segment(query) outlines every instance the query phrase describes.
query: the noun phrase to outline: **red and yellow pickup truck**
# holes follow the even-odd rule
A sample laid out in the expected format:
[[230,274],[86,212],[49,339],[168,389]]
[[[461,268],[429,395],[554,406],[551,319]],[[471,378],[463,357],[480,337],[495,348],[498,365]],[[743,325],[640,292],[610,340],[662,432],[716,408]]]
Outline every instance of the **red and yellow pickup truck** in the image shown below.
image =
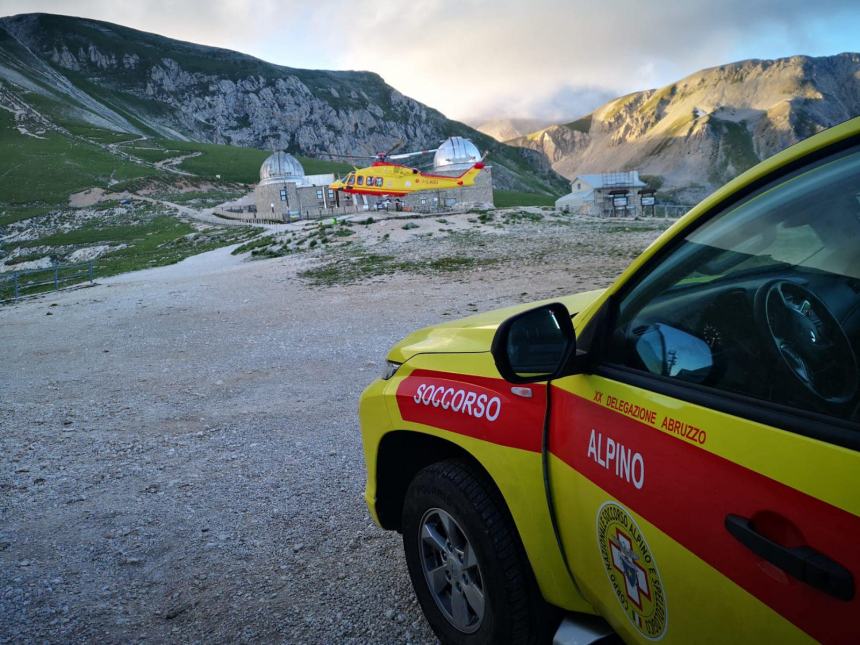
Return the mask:
[[360,415],[367,469],[366,503],[379,526],[401,532],[411,580],[429,623],[443,643],[593,642],[613,632],[627,642],[860,642],[860,451],[860,117],[797,144],[746,172],[703,201],[662,235],[607,289],[481,314],[417,331],[390,349],[386,373],[362,393]]

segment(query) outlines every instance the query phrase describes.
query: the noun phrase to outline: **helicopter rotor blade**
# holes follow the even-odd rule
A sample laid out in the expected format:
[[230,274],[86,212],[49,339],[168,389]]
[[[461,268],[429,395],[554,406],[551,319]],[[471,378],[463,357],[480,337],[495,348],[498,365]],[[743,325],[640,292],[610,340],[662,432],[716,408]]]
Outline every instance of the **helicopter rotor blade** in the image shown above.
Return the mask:
[[390,154],[405,144],[404,139],[399,139],[390,149],[381,155],[383,157],[389,157]]
[[351,159],[375,159],[377,155],[356,155],[333,153],[324,152],[322,153],[316,153],[322,156],[334,157],[338,158]]
[[424,150],[407,153],[400,153],[402,154],[388,156],[388,159],[403,159],[426,154],[435,153],[438,149],[430,149],[428,150]]

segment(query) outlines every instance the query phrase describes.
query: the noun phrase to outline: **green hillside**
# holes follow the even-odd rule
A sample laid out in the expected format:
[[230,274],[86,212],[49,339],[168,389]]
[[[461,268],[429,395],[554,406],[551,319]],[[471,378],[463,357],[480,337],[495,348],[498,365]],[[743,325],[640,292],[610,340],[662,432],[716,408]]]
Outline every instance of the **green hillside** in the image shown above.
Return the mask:
[[106,187],[111,180],[119,181],[158,174],[157,170],[125,160],[92,143],[49,131],[35,136],[22,135],[16,128],[14,118],[7,112],[0,112],[0,202],[10,204],[38,202],[52,204],[65,202],[70,194],[94,186]]
[[[213,144],[162,139],[147,139],[122,146],[123,150],[139,158],[153,163],[185,156],[196,152],[198,156],[189,157],[178,163],[177,168],[203,178],[248,184],[255,183],[259,180],[259,171],[262,163],[271,151],[219,144]],[[307,175],[331,173],[340,175],[350,171],[353,167],[349,164],[295,155],[301,163]]]
[[555,202],[555,198],[544,194],[515,191],[494,190],[493,194],[495,206],[501,208],[505,207],[524,206],[554,206]]
[[[23,134],[18,130],[13,115],[0,110],[0,205],[29,217],[35,206],[49,207],[66,204],[70,194],[94,187],[106,188],[118,184],[122,187],[129,180],[144,178],[176,179],[176,175],[157,167],[155,163],[183,157],[193,153],[199,154],[179,161],[177,169],[201,179],[231,183],[251,184],[258,181],[260,165],[271,151],[233,146],[161,139],[138,140],[137,136],[84,125],[72,128],[68,134],[51,130]],[[307,174],[333,173],[340,176],[353,168],[348,164],[298,156]],[[0,216],[0,225],[19,218],[8,214]]]

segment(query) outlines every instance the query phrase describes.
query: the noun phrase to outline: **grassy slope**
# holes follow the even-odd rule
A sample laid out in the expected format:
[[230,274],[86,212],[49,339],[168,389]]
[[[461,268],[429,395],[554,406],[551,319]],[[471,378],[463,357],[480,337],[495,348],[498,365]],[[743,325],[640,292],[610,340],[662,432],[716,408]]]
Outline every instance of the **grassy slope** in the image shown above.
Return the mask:
[[[201,151],[202,155],[187,159],[181,163],[181,169],[205,177],[211,178],[220,173],[222,180],[246,183],[256,183],[259,179],[260,165],[272,152],[225,145],[181,142],[181,143],[171,142],[171,146],[187,151]],[[297,156],[307,175],[333,173],[337,175],[349,172],[353,167],[349,164]]]
[[493,191],[495,207],[532,206],[554,206],[555,202],[555,198],[549,195],[516,191],[495,190]]
[[125,228],[113,227],[113,233],[109,236],[95,232],[102,237],[110,237],[112,241],[123,241],[129,246],[98,259],[97,264],[97,275],[103,277],[140,269],[172,264],[192,255],[244,240],[257,232],[243,228],[230,228],[220,229],[208,234],[194,234],[191,226],[170,216],[160,216]]
[[[183,160],[179,165],[180,169],[208,179],[215,179],[219,174],[222,181],[250,184],[258,182],[260,165],[271,152],[252,148],[194,142],[185,142],[162,139],[151,139],[130,144],[125,150],[136,156],[151,162],[156,162],[197,152],[203,154]],[[333,173],[337,175],[345,174],[353,168],[350,164],[316,159],[298,156],[307,174]]]
[[66,201],[70,194],[92,186],[107,186],[110,179],[122,180],[156,174],[155,170],[129,162],[111,154],[95,145],[78,141],[53,132],[43,134],[44,140],[22,135],[16,130],[13,116],[4,110],[0,113],[0,202],[11,204],[41,202],[47,204],[57,204]]
[[587,134],[590,130],[593,117],[592,113],[571,122],[564,124],[565,127],[571,130]]
[[[0,205],[0,226],[40,213],[38,205],[49,207],[65,204],[70,194],[94,186],[106,187],[111,179],[122,182],[131,179],[160,175],[157,169],[128,161],[96,145],[51,132],[41,135],[44,139],[22,135],[15,128],[15,121],[10,113],[0,110]],[[181,169],[207,179],[215,179],[218,174],[224,182],[254,183],[258,181],[260,164],[271,152],[261,150],[222,145],[152,139],[139,142],[131,142],[124,148],[131,154],[151,163],[200,151],[200,156],[187,159],[180,164]],[[135,136],[81,124],[65,123],[65,127],[77,135],[95,142],[110,143],[128,141]],[[352,169],[349,164],[299,157],[308,174],[331,173],[342,174]]]
[[[95,244],[126,244],[123,248],[98,258],[95,262],[94,277],[104,277],[137,270],[172,264],[192,255],[246,240],[258,231],[245,228],[217,228],[199,233],[188,223],[169,215],[161,214],[151,208],[144,208],[130,214],[120,215],[108,212],[103,222],[91,223],[65,233],[58,233],[25,243],[27,247],[52,246],[52,254],[62,263],[63,254]],[[53,269],[49,269],[28,273],[22,280],[22,295],[49,290],[50,286],[31,289],[26,284],[41,282],[52,279]],[[0,300],[12,297],[13,286],[5,274],[0,273]],[[82,273],[71,282],[81,282],[88,278]],[[44,257],[48,253],[34,253],[32,257]]]

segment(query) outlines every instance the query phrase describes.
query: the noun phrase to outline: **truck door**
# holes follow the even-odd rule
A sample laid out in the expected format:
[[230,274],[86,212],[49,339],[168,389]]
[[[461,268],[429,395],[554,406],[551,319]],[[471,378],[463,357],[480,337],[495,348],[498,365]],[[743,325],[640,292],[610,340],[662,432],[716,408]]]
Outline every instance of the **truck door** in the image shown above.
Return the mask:
[[560,537],[570,568],[583,592],[627,640],[678,642],[859,642],[860,596],[855,589],[860,573],[860,401],[858,394],[858,356],[860,349],[860,151],[856,144],[826,154],[768,183],[677,236],[612,296],[593,339],[591,372],[556,380],[552,388],[549,475]]

